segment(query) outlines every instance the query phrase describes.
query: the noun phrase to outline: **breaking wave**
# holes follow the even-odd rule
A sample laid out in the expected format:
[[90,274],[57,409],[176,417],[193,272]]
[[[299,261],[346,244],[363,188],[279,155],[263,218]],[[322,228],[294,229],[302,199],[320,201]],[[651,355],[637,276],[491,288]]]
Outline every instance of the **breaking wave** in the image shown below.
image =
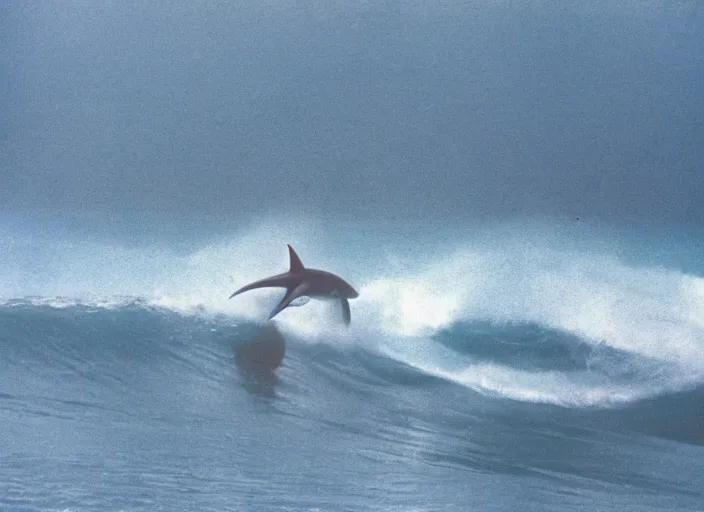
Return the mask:
[[241,284],[282,270],[288,265],[285,243],[292,243],[307,266],[329,269],[346,277],[361,293],[352,304],[353,327],[345,329],[340,325],[337,308],[325,302],[312,301],[303,307],[286,309],[276,320],[283,332],[306,343],[359,348],[492,397],[578,407],[620,405],[701,385],[704,378],[704,278],[660,264],[634,262],[625,257],[622,245],[594,237],[587,239],[559,227],[503,225],[445,237],[421,239],[378,234],[324,243],[325,227],[312,222],[282,223],[268,222],[228,238],[215,239],[196,249],[178,252],[158,245],[135,247],[84,240],[4,233],[10,242],[0,284],[5,309],[24,305],[116,309],[131,307],[160,309],[207,318],[225,318],[234,323],[262,320],[279,298],[280,291],[257,290],[228,301],[229,293]]

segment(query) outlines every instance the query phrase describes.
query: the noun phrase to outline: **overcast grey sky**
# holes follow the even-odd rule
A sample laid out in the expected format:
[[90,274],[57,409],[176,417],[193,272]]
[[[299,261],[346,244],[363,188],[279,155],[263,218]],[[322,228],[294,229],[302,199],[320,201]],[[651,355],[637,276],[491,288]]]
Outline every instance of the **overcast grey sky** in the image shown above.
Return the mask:
[[704,223],[704,10],[697,1],[426,1],[277,0],[211,1],[9,1],[0,6],[1,169],[0,212],[20,215],[36,211],[83,212],[151,211],[162,214],[238,216],[261,212],[302,211],[319,215],[392,218],[423,215],[463,217],[541,215],[655,219]]

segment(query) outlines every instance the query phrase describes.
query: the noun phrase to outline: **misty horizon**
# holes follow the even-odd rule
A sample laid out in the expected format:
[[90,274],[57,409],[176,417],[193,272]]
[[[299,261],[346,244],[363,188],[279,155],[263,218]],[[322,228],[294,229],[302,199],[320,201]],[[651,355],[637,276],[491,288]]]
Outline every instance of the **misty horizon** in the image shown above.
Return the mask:
[[355,4],[335,1],[324,3],[165,4],[160,7],[129,2],[106,5],[77,4],[8,5],[1,8],[3,86],[1,156],[0,211],[7,215],[92,212],[238,217],[282,212],[355,218],[482,218],[531,216],[700,223],[704,220],[704,47],[703,14],[697,3],[624,2],[617,5],[599,2],[562,4],[481,2]]

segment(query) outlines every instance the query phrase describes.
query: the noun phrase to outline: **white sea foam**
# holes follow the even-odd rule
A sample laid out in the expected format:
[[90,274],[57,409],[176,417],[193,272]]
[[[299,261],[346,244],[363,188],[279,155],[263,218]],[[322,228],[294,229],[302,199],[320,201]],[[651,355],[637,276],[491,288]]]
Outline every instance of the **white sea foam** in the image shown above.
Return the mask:
[[[427,372],[483,392],[552,403],[603,404],[623,402],[692,383],[704,375],[704,279],[667,268],[629,264],[603,248],[590,249],[509,226],[449,248],[432,246],[423,252],[403,250],[369,240],[362,246],[340,248],[338,257],[330,257],[316,224],[269,222],[184,255],[161,248],[127,248],[91,243],[46,242],[15,245],[44,250],[23,260],[20,252],[11,255],[0,283],[0,294],[7,299],[34,295],[33,302],[56,307],[82,304],[97,307],[121,307],[138,297],[145,304],[191,314],[218,314],[262,320],[281,297],[281,291],[257,290],[228,301],[229,293],[246,282],[284,271],[288,265],[285,243],[293,243],[306,265],[341,273],[361,292],[352,303],[352,328],[342,328],[338,304],[314,301],[305,306],[285,310],[276,319],[283,329],[301,338],[322,342],[372,344],[384,353]],[[669,365],[673,371],[648,381],[613,383],[606,376],[524,371],[468,360],[462,368],[430,353],[417,358],[417,344],[457,321],[488,320],[497,323],[534,323]]]

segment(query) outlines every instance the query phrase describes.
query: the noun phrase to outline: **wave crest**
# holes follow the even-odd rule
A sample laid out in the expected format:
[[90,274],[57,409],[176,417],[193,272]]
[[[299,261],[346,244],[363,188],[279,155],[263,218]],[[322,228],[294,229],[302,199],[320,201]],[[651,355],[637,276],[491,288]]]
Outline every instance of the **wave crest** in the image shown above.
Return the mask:
[[[282,271],[288,265],[284,242],[294,243],[307,266],[332,270],[350,280],[360,291],[360,297],[352,302],[352,327],[348,330],[340,325],[338,307],[316,301],[280,313],[276,322],[291,335],[318,343],[358,343],[428,372],[484,392],[554,403],[596,404],[625,401],[702,381],[704,373],[704,278],[672,269],[629,263],[601,244],[578,243],[572,238],[544,236],[545,231],[510,228],[488,230],[476,236],[452,236],[453,244],[406,242],[386,243],[382,236],[368,235],[356,243],[339,243],[333,251],[323,243],[320,225],[271,222],[181,255],[166,248],[128,249],[84,242],[70,244],[65,241],[15,244],[41,253],[27,259],[21,252],[10,254],[3,290],[5,296],[42,295],[31,300],[54,307],[82,304],[94,307],[120,307],[130,301],[189,314],[213,315],[262,320],[280,298],[280,291],[258,290],[228,301],[229,292],[246,282]],[[657,361],[666,369],[648,382],[650,367],[634,372],[632,381],[614,380],[605,372],[596,376],[587,369],[574,373],[556,370],[529,369],[472,358],[452,350],[438,359],[436,349],[418,358],[418,345],[437,344],[436,335],[461,322],[489,321],[498,325],[531,324],[576,336],[588,345],[603,345],[640,359]],[[96,290],[115,292],[98,297]],[[35,275],[32,261],[41,267]]]

